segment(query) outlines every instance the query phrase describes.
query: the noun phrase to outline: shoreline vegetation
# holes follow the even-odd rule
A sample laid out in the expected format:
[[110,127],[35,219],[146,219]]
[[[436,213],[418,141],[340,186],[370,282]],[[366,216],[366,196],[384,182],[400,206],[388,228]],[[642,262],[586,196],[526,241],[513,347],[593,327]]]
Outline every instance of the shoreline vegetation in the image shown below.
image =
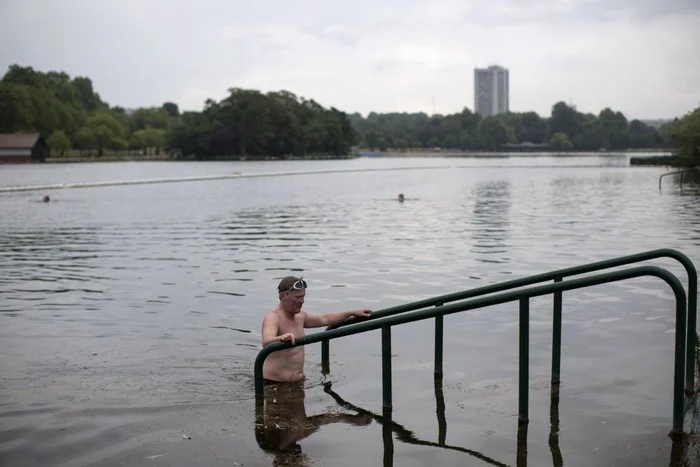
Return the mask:
[[664,159],[633,157],[630,165],[663,165],[690,164],[688,158],[700,160],[700,107],[657,128],[636,119],[630,121],[620,112],[607,107],[597,114],[581,112],[562,101],[554,104],[548,117],[532,112],[516,112],[484,117],[466,107],[460,112],[446,115],[417,113],[347,113],[333,107],[327,108],[316,102],[283,90],[264,93],[254,89],[230,88],[227,96],[219,101],[207,99],[200,111],[181,111],[173,101],[158,106],[127,109],[105,103],[94,89],[90,78],[54,71],[43,72],[15,64],[10,66],[0,81],[0,133],[38,132],[48,144],[48,156],[39,156],[40,161],[59,162],[138,160],[299,160],[352,158],[367,155],[390,157],[447,156],[464,157],[541,154],[566,155],[578,153],[612,153],[649,150],[672,153]]
[[[392,149],[382,152],[378,152],[367,149],[360,148],[346,155],[320,154],[307,154],[300,156],[291,156],[283,158],[265,155],[255,156],[226,155],[211,157],[210,161],[261,161],[284,160],[333,160],[354,159],[362,157],[383,158],[499,158],[522,157],[543,157],[618,156],[632,154],[645,154],[641,156],[630,158],[636,161],[632,165],[645,165],[643,161],[650,161],[651,165],[661,165],[668,160],[674,161],[678,160],[685,161],[685,159],[674,156],[666,149],[649,149],[614,151],[557,151],[515,152],[497,151],[493,152],[475,151],[428,150],[417,148],[404,150]],[[58,157],[49,157],[43,162],[48,163],[112,162],[145,161],[168,161],[172,162],[193,160],[185,157],[165,153],[145,155],[138,153],[107,151],[101,157],[94,154],[82,154],[77,151],[73,151]]]
[[[43,163],[54,163],[58,164],[63,163],[100,162],[132,162],[136,161],[145,162],[158,162],[162,161],[177,162],[185,162],[198,160],[194,158],[178,157],[167,153],[143,155],[136,153],[112,153],[106,152],[101,157],[95,154],[75,155],[67,155],[56,157],[47,157]],[[319,154],[309,154],[300,156],[292,156],[284,158],[265,156],[242,156],[238,155],[220,156],[213,157],[202,161],[259,161],[282,160],[326,160],[349,159],[360,157],[360,155],[349,154],[345,155]]]

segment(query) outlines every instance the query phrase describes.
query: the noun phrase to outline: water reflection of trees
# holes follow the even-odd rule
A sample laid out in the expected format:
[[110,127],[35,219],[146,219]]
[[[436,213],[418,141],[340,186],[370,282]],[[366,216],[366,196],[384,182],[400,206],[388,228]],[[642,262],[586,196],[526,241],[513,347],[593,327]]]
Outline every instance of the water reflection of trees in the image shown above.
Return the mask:
[[505,258],[496,256],[505,254],[508,250],[506,239],[509,233],[510,221],[510,211],[512,203],[511,196],[512,182],[505,180],[478,183],[475,189],[475,200],[472,219],[473,244],[471,252],[478,255],[475,260],[485,262],[503,262]]

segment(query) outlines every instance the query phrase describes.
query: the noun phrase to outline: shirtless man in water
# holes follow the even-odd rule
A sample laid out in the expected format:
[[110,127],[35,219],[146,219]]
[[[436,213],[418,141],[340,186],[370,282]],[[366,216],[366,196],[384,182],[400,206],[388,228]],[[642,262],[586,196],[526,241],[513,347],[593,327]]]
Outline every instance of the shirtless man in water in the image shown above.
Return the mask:
[[[262,342],[263,346],[276,342],[290,342],[294,344],[296,338],[304,335],[304,328],[324,327],[338,323],[352,316],[361,317],[368,317],[372,312],[368,309],[361,309],[327,313],[320,315],[302,311],[307,285],[303,279],[292,276],[287,276],[281,280],[278,286],[278,291],[280,303],[266,314],[262,324]],[[263,367],[263,378],[268,382],[294,382],[301,381],[304,377],[303,369],[305,356],[304,345],[274,352],[266,358]]]

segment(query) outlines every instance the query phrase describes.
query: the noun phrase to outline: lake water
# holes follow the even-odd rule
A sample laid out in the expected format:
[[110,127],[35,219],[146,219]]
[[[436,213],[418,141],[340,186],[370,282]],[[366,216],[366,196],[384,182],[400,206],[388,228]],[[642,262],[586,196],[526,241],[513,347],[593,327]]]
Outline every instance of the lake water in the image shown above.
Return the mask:
[[[168,162],[0,166],[0,186],[313,170],[389,169],[166,184],[0,193],[0,466],[226,465],[535,465],[673,465],[671,439],[674,302],[669,286],[655,278],[642,278],[564,293],[561,399],[551,407],[550,388],[552,297],[531,299],[530,422],[526,439],[517,437],[518,307],[513,303],[446,316],[443,385],[433,385],[433,321],[413,323],[393,329],[393,424],[388,433],[377,418],[356,424],[339,422],[321,426],[290,451],[274,454],[261,448],[254,429],[253,361],[260,349],[260,324],[263,314],[277,303],[276,284],[286,274],[302,275],[309,281],[305,309],[318,312],[364,307],[376,310],[407,302],[622,255],[664,247],[680,249],[697,264],[700,257],[700,191],[688,183],[681,192],[677,178],[665,178],[660,192],[657,179],[667,169],[631,167],[626,156],[361,159],[328,161],[172,163]],[[305,414],[356,413],[336,397],[367,413],[382,414],[380,331],[333,340],[330,375],[321,374],[319,344],[306,347]],[[673,272],[686,284],[685,270],[675,261],[652,261]],[[324,391],[323,381],[332,381],[332,393]]]

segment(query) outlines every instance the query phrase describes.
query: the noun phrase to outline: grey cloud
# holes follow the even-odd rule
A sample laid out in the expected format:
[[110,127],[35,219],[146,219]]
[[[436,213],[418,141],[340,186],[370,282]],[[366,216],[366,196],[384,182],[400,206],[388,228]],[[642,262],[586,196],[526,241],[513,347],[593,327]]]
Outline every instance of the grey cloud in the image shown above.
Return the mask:
[[346,20],[334,23],[328,23],[323,21],[319,21],[300,27],[299,30],[302,33],[323,41],[338,45],[352,47],[357,46],[360,42],[371,40],[374,34],[379,33],[394,32],[402,30],[406,25],[404,22],[393,20],[360,20],[352,22]]
[[461,20],[471,24],[490,27],[550,23],[559,23],[563,26],[584,23],[594,27],[597,21],[610,22],[625,20],[640,20],[644,21],[659,20],[667,17],[693,15],[700,15],[700,0],[581,0],[577,1],[561,0],[497,0],[481,4],[471,3],[469,8],[459,16]]
[[434,94],[442,113],[460,110],[464,105],[473,106],[473,67],[497,62],[511,69],[511,101],[514,110],[532,110],[547,114],[553,102],[571,97],[580,106],[598,112],[602,105],[650,117],[680,115],[700,102],[700,67],[695,44],[700,43],[700,0],[683,0],[358,0],[354,2],[259,0],[173,0],[169,2],[150,0],[0,0],[0,73],[14,63],[90,77],[101,96],[112,104],[127,107],[157,105],[171,99],[186,109],[200,109],[206,97],[220,99],[230,87],[252,87],[264,90],[285,89],[351,112],[429,110]]
[[379,73],[390,71],[390,72],[405,71],[426,66],[425,62],[417,60],[384,59],[384,60],[375,61],[370,65],[369,69],[374,72]]
[[588,2],[580,2],[574,10],[573,15],[582,14],[589,18],[605,17],[611,19],[623,17],[646,20],[660,19],[669,16],[695,15],[700,13],[700,3],[696,0],[596,0]]
[[300,29],[300,32],[324,41],[343,46],[355,46],[362,37],[356,33],[354,34],[346,31],[329,28],[323,25],[318,25],[316,26],[305,26]]

